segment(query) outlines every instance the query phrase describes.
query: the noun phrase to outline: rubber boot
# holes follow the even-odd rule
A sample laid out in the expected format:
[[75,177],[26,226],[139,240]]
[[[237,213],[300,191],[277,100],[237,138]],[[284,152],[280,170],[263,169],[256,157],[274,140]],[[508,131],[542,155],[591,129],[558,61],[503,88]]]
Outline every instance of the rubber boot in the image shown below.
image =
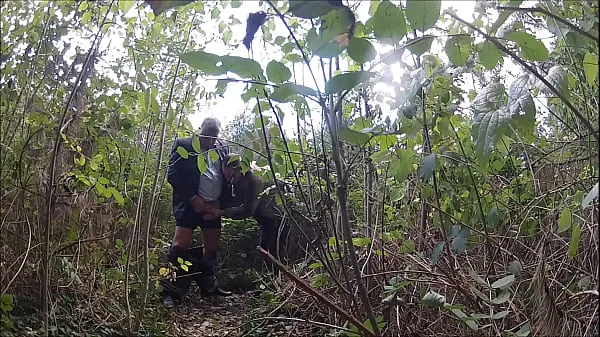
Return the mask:
[[217,257],[207,260],[202,260],[200,264],[199,268],[201,272],[196,279],[196,281],[201,291],[202,295],[207,296],[228,296],[232,295],[232,292],[221,289],[218,282],[216,275],[217,261]]
[[184,271],[181,267],[177,259],[181,258],[185,261],[189,260],[186,253],[178,249],[174,246],[170,245],[167,252],[167,264],[171,271],[167,277],[161,279],[160,283],[162,287],[161,295],[163,299],[163,303],[167,308],[172,308],[181,302],[187,293],[192,279],[188,276],[188,272]]

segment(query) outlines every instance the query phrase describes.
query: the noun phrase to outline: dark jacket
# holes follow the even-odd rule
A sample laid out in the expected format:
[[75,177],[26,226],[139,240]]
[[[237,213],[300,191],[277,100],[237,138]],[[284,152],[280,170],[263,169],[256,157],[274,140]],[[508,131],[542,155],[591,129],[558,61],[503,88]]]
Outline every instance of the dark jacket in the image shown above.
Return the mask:
[[[171,152],[168,167],[167,179],[173,190],[173,198],[172,196],[174,218],[178,220],[185,220],[184,217],[196,216],[191,205],[191,198],[197,194],[201,174],[197,165],[197,154],[194,150],[192,144],[192,137],[177,139],[174,143]],[[231,195],[231,190],[225,182],[223,188],[219,202],[225,204],[230,203]],[[229,153],[229,149],[227,144],[218,140],[216,146],[217,153],[223,158],[223,155]],[[189,154],[186,160],[176,151],[179,146],[185,149]]]
[[237,181],[233,183],[233,190],[237,199],[241,201],[241,205],[234,207],[225,208],[223,216],[232,219],[242,219],[254,216],[255,217],[274,219],[280,218],[282,214],[276,203],[275,198],[278,193],[274,185],[270,184],[264,183],[261,178],[254,176],[251,172],[247,172]]

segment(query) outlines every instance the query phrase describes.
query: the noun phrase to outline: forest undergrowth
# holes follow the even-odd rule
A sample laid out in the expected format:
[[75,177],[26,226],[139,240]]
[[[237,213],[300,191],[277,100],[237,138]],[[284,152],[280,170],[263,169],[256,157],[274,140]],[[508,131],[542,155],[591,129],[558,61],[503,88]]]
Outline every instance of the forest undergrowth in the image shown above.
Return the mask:
[[[238,1],[151,1],[134,0],[16,1],[1,2],[0,93],[0,330],[2,336],[512,336],[597,336],[599,320],[599,223],[598,1],[393,1]],[[168,158],[174,139],[193,135],[205,115],[223,119],[223,136],[246,167],[265,180],[282,182],[276,201],[285,214],[283,236],[285,270],[275,275],[265,272],[263,255],[257,251],[258,227],[254,220],[224,220],[219,280],[235,294],[224,299],[203,298],[194,287],[185,305],[168,312],[159,297],[160,268],[174,231],[170,186],[166,181]],[[206,162],[198,160],[198,170],[206,170]]]

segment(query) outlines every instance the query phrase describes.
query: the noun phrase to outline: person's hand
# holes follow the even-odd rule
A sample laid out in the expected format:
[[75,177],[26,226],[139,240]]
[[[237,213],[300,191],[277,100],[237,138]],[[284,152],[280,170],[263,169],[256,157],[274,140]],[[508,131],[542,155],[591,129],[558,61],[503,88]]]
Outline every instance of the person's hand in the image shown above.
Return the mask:
[[203,219],[206,220],[215,220],[220,217],[224,214],[223,210],[214,208],[216,209],[211,209],[206,212],[203,216]]
[[191,200],[191,203],[193,208],[196,213],[202,213],[205,209],[206,205],[204,201],[198,195],[194,195]]

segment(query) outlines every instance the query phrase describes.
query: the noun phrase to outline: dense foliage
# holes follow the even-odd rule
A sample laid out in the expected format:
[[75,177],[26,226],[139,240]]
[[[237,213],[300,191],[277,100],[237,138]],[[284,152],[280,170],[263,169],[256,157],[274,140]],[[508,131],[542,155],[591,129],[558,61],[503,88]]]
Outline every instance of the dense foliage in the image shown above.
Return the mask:
[[[267,311],[313,323],[306,334],[411,336],[438,335],[596,335],[598,331],[598,160],[599,150],[598,1],[474,1],[470,18],[438,1],[179,1],[2,1],[0,64],[0,207],[2,332],[54,335],[169,334],[156,299],[160,260],[173,229],[169,185],[164,182],[172,139],[192,133],[192,119],[238,93],[248,109],[233,112],[224,134],[244,162],[266,180],[276,179],[287,184],[276,199],[286,213],[288,267],[325,297],[304,296],[289,279],[275,281],[251,269],[260,270],[260,258],[254,250],[257,229],[251,221],[225,222],[225,280],[243,290],[259,285],[267,293],[231,332],[266,333],[273,330]],[[236,53],[249,47],[249,58]]]

